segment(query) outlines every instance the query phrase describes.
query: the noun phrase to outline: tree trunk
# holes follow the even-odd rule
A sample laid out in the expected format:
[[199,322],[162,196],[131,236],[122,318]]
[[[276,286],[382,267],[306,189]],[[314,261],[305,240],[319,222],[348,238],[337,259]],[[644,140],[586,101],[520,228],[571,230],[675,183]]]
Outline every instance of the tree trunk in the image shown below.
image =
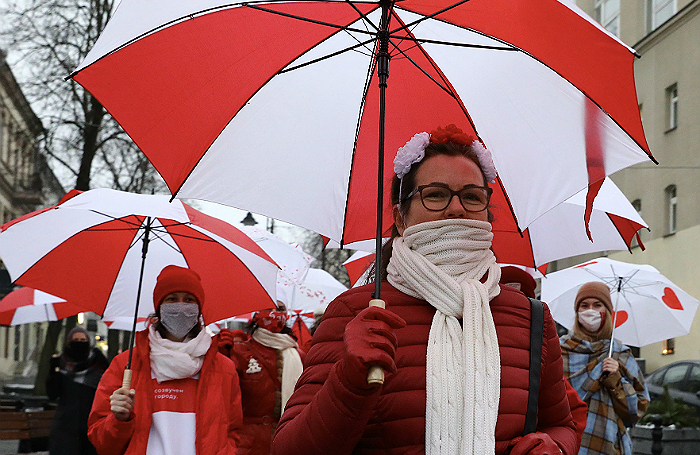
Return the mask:
[[48,379],[50,359],[56,351],[59,336],[61,332],[63,324],[62,320],[49,322],[45,340],[38,362],[38,370],[34,385],[34,394],[39,395],[46,395],[46,380]]
[[107,342],[108,344],[108,360],[111,362],[114,357],[119,353],[120,349],[120,340],[121,336],[120,335],[120,331],[109,329],[108,332]]

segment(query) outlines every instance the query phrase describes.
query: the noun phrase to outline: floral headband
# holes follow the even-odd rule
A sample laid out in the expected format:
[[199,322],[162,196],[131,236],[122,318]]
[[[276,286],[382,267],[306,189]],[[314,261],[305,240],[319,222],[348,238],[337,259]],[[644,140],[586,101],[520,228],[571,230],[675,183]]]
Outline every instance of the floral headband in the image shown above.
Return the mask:
[[430,142],[437,143],[444,143],[451,142],[464,145],[471,146],[477,156],[480,165],[485,175],[487,182],[494,184],[497,172],[494,165],[490,151],[484,147],[482,143],[464,132],[452,123],[443,129],[439,127],[429,134],[425,132],[419,133],[415,135],[402,147],[397,152],[394,162],[394,170],[398,178],[402,180],[405,175],[410,171],[412,165],[421,162],[425,155],[425,149]]

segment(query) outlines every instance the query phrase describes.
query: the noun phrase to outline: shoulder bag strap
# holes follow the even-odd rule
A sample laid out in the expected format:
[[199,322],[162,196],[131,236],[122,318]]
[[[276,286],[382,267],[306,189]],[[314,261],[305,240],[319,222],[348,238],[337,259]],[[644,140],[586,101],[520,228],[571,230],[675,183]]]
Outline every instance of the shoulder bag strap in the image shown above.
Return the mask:
[[539,393],[540,385],[541,362],[543,338],[544,314],[544,306],[542,302],[538,300],[530,298],[531,306],[531,328],[530,351],[529,374],[529,387],[528,400],[525,424],[523,434],[528,434],[536,431]]

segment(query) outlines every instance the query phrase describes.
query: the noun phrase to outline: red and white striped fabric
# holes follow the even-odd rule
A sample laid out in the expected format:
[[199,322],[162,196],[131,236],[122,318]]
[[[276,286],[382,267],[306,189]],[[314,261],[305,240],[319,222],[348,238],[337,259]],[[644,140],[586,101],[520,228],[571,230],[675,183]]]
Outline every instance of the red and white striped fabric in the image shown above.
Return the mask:
[[[164,178],[173,195],[202,199],[248,210],[311,229],[343,245],[374,237],[376,229],[378,150],[380,123],[384,128],[384,182],[392,176],[394,152],[415,134],[452,123],[480,139],[492,153],[499,176],[494,188],[505,215],[523,231],[539,217],[578,192],[620,169],[651,159],[641,123],[634,78],[634,52],[567,0],[406,0],[390,3],[388,27],[390,58],[385,103],[381,103],[377,71],[377,43],[382,1],[287,1],[233,2],[217,0],[123,0],[92,50],[71,77],[91,92],[126,130]],[[391,225],[391,209],[385,204],[382,231]]]
[[[106,189],[95,189],[84,192],[70,192],[58,205],[29,214],[7,223],[0,228],[0,255],[15,283],[33,287],[63,298],[87,311],[93,311],[107,320],[114,320],[121,317],[145,317],[154,312],[153,292],[158,274],[166,266],[172,264],[191,268],[201,276],[205,297],[202,312],[205,322],[213,322],[244,312],[273,306],[278,268],[272,259],[246,235],[228,223],[204,214],[177,200],[171,203],[168,196],[135,194]],[[144,259],[143,247],[148,232],[148,249]],[[140,291],[139,312],[135,315],[135,305]],[[143,277],[139,276],[143,265]]]
[[39,322],[56,321],[86,311],[80,307],[65,301],[65,300],[38,290],[26,287],[22,287],[11,292],[4,297],[0,302],[0,325],[9,326]]
[[[544,274],[549,262],[573,256],[606,251],[627,250],[638,230],[648,226],[617,186],[610,179],[606,179],[599,191],[593,205],[589,223],[591,238],[587,235],[585,227],[582,223],[586,207],[586,189],[575,195],[535,220],[521,235],[516,225],[508,215],[505,201],[493,200],[494,221],[493,226],[493,250],[499,263],[537,268]],[[364,285],[365,270],[374,262],[374,256],[367,252],[374,250],[374,240],[366,242],[359,242],[349,246],[367,251],[358,251],[343,264],[354,286],[358,279]]]

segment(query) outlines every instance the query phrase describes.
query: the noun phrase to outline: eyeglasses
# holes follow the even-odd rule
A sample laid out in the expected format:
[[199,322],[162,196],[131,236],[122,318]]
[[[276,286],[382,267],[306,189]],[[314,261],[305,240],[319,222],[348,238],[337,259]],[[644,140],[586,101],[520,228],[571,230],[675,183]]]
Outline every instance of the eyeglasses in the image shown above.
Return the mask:
[[421,202],[426,209],[432,211],[441,211],[447,208],[451,202],[453,197],[457,195],[460,202],[465,210],[471,212],[479,212],[484,210],[488,207],[491,195],[493,190],[489,187],[485,187],[474,185],[468,185],[457,191],[452,190],[448,185],[441,183],[433,183],[426,185],[422,185],[417,187],[407,195],[404,201],[408,200],[416,194],[420,194]]

